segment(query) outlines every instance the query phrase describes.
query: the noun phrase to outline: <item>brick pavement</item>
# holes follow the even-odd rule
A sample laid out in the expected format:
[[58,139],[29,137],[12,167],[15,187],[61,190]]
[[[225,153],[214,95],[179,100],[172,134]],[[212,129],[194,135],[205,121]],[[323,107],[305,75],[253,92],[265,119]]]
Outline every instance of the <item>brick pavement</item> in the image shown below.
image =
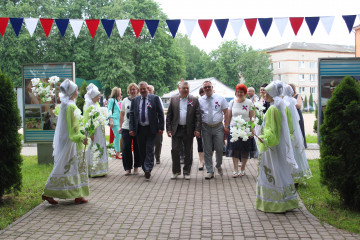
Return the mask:
[[91,179],[91,194],[88,198],[89,204],[75,205],[72,200],[60,200],[59,205],[53,206],[46,203],[41,204],[0,233],[0,239],[282,239],[360,239],[359,235],[351,234],[328,225],[323,225],[307,211],[304,207],[284,214],[263,213],[255,209],[255,190],[257,170],[257,160],[250,160],[247,169],[247,175],[241,178],[231,179],[232,169],[232,162],[230,158],[224,158],[224,176],[209,181],[204,179],[205,173],[197,171],[198,163],[197,153],[194,154],[195,158],[191,175],[192,179],[188,181],[182,179],[170,180],[171,173],[170,142],[168,138],[164,137],[162,160],[161,165],[156,165],[150,182],[145,182],[143,175],[124,176],[122,162],[118,160],[110,160],[110,172],[107,177]]

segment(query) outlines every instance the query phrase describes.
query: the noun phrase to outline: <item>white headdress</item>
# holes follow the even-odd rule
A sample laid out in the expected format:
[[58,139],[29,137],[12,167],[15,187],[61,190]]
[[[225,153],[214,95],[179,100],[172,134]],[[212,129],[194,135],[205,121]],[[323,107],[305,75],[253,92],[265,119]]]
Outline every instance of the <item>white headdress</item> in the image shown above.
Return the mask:
[[77,85],[72,81],[68,79],[66,79],[61,83],[60,87],[60,91],[61,91],[59,95],[60,99],[62,103],[66,103],[68,102],[70,98],[74,93],[77,88]]
[[90,83],[87,87],[87,93],[85,95],[85,105],[84,109],[86,112],[86,109],[90,106],[94,104],[92,100],[94,98],[100,94],[100,93],[97,86],[96,86],[92,83]]

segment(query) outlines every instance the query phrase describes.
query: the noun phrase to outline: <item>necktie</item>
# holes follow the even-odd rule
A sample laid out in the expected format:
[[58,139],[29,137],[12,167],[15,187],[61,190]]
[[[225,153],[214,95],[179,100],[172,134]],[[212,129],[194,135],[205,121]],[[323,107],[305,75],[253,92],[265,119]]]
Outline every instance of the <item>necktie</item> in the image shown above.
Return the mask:
[[143,98],[142,108],[141,113],[141,122],[145,123],[144,122],[146,121],[145,116],[145,102],[146,98]]
[[212,97],[208,97],[207,99],[208,101],[208,124],[210,124],[211,126],[213,119],[213,110]]

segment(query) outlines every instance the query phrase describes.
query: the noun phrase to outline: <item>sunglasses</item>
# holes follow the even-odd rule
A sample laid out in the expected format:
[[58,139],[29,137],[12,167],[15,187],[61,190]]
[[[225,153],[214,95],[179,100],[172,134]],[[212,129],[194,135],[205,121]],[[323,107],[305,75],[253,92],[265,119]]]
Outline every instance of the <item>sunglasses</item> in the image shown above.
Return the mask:
[[211,89],[212,86],[204,86],[206,87],[202,87],[205,89]]

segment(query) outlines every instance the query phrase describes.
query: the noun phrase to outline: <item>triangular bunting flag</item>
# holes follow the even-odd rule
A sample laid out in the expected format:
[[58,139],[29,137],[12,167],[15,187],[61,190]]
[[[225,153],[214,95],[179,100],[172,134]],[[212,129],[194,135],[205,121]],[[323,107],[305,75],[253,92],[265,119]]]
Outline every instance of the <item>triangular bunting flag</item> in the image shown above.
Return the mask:
[[128,26],[128,24],[130,20],[129,19],[125,19],[123,20],[115,20],[116,22],[116,26],[117,26],[120,37],[123,37],[123,35],[125,31]]
[[215,19],[214,21],[221,36],[223,38],[226,31],[229,20],[230,19]]
[[10,18],[10,22],[12,26],[17,37],[18,37],[22,26],[23,20],[23,18]]
[[42,18],[40,18],[40,21],[43,28],[44,32],[46,36],[47,37],[48,37],[52,27],[52,25],[54,21],[54,19]]
[[35,30],[39,19],[37,18],[25,18],[24,20],[26,27],[28,30],[31,37],[32,37],[33,34]]
[[205,38],[206,38],[213,21],[211,18],[211,20],[205,19],[199,19],[198,22],[201,29]]
[[256,27],[257,22],[257,18],[253,18],[249,19],[244,19],[246,27],[247,28],[250,35],[251,36],[252,36]]
[[305,17],[305,20],[307,24],[311,34],[312,36],[313,34],[314,33],[316,29],[320,18],[318,17]]
[[237,38],[238,36],[244,21],[243,19],[230,19],[230,23],[236,36]]
[[159,22],[159,20],[145,20],[145,22],[150,33],[152,38],[154,38],[154,36],[156,32]]
[[304,18],[302,17],[290,17],[289,19],[295,35],[296,36],[303,22]]
[[55,19],[55,22],[57,26],[62,37],[64,37],[69,23],[69,19]]
[[101,19],[102,24],[108,36],[108,38],[110,38],[113,28],[113,26],[115,22],[115,20],[109,19]]
[[86,19],[85,21],[90,34],[94,39],[96,32],[98,28],[99,22],[100,24],[100,19]]
[[0,18],[0,33],[3,37],[4,35],[4,34],[6,30],[8,24],[9,18]]
[[335,17],[333,16],[324,16],[320,17],[320,18],[324,28],[328,34],[329,35],[332,28],[332,27],[334,20]]
[[272,18],[260,18],[258,19],[259,23],[259,24],[265,36],[267,36],[269,30],[272,24],[273,20]]
[[344,15],[342,16],[348,28],[349,32],[350,34],[353,27],[356,17],[356,15]]
[[187,34],[189,37],[190,39],[192,34],[192,33],[196,24],[197,20],[191,19],[183,19],[183,22],[185,26],[187,33]]
[[139,19],[141,20],[130,19],[131,24],[132,26],[137,39],[138,39],[139,36],[142,30],[145,20]]
[[83,24],[83,20],[81,19],[70,19],[70,24],[73,30],[75,37],[77,38],[81,30]]
[[174,20],[166,20],[166,22],[168,26],[173,38],[175,38],[177,32],[181,21],[180,19],[176,19]]
[[285,29],[288,22],[288,17],[285,17],[281,18],[274,18],[275,22],[276,25],[278,29],[281,36],[283,35]]

